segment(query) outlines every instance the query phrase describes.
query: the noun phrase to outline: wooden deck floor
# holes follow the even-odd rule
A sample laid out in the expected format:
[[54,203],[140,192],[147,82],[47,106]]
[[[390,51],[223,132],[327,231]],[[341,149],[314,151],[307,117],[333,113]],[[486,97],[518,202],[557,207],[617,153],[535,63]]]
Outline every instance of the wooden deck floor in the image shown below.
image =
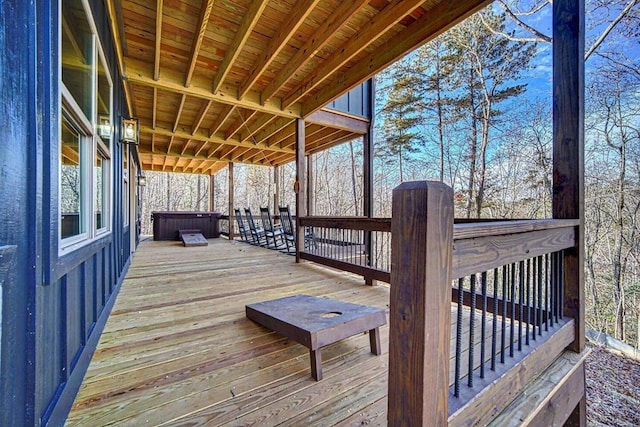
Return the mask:
[[138,249],[67,421],[67,425],[279,425],[386,425],[386,404],[389,327],[381,327],[383,355],[378,357],[370,353],[368,335],[361,334],[326,347],[322,351],[324,379],[318,383],[311,378],[308,349],[264,328],[245,318],[245,304],[296,294],[306,294],[386,308],[389,303],[389,288],[385,286],[366,287],[362,279],[308,263],[295,264],[293,256],[222,239],[211,239],[208,246],[184,248],[179,242],[143,242]]

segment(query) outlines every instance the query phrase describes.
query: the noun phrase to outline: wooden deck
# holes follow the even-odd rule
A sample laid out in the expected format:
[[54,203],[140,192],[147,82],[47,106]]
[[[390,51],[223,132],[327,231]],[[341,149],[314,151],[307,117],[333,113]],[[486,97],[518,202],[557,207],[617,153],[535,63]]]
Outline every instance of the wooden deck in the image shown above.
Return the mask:
[[389,309],[389,288],[385,286],[366,287],[360,278],[309,263],[295,264],[293,256],[222,239],[211,239],[208,246],[184,248],[180,242],[143,242],[138,249],[67,421],[67,425],[277,425],[386,425],[388,350],[389,325],[381,327],[382,357],[369,352],[369,336],[361,334],[322,348],[324,379],[318,383],[311,378],[309,355],[306,348],[260,326],[245,318],[245,304],[298,294],[313,295]]

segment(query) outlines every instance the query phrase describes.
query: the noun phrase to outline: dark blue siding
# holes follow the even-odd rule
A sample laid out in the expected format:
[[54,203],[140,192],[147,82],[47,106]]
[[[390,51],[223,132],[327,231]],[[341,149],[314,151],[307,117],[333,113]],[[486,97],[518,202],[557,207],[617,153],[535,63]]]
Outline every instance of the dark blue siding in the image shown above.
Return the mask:
[[346,113],[370,119],[372,118],[371,100],[372,98],[372,80],[367,80],[331,103],[327,105],[327,108]]
[[[122,146],[116,142],[119,131],[115,129],[111,152],[113,166],[111,233],[63,257],[58,256],[59,214],[58,210],[59,108],[58,5],[56,1],[38,0],[31,2],[0,2],[0,202],[0,247],[10,246],[13,263],[0,258],[0,272],[7,269],[2,287],[3,299],[2,321],[0,422],[1,426],[62,425],[75,396],[130,260],[130,227],[124,228],[122,214]],[[92,0],[90,2],[114,85],[114,122],[127,113],[104,1]]]

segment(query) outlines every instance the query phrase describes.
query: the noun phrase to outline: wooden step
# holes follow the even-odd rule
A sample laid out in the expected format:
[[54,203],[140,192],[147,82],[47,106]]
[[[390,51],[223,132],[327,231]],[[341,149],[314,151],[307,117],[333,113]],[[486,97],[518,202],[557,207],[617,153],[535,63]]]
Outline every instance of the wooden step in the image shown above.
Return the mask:
[[584,362],[591,350],[585,349],[581,354],[568,351],[563,352],[549,368],[535,380],[529,383],[509,406],[504,409],[488,426],[496,427],[525,426],[540,426],[563,425],[576,406],[585,395],[585,379]]

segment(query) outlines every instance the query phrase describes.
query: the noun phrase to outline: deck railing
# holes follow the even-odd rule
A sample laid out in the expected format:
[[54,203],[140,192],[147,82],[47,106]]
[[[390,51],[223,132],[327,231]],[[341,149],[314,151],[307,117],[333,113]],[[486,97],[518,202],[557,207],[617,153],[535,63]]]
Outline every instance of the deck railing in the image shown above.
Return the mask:
[[372,284],[374,280],[390,283],[390,266],[391,218],[341,217],[315,217],[304,217],[299,219],[299,230],[304,230],[305,236],[305,245],[299,252],[300,258],[354,273],[363,276],[367,284]]
[[394,191],[393,219],[306,217],[300,219],[300,229],[305,229],[316,241],[299,252],[300,258],[363,275],[368,281],[379,280],[391,283],[390,312],[389,425],[429,425],[486,424],[517,394],[519,389],[543,372],[575,338],[575,321],[564,316],[564,253],[575,245],[577,220],[457,221],[454,226],[451,189],[442,183],[404,183]]
[[453,225],[452,190],[441,183],[404,183],[393,192],[392,256],[394,268],[391,273],[389,376],[389,425],[484,425],[499,413],[527,383],[540,375],[575,338],[574,320],[564,317],[564,253],[575,245],[575,230],[578,220],[545,220],[467,223]]

